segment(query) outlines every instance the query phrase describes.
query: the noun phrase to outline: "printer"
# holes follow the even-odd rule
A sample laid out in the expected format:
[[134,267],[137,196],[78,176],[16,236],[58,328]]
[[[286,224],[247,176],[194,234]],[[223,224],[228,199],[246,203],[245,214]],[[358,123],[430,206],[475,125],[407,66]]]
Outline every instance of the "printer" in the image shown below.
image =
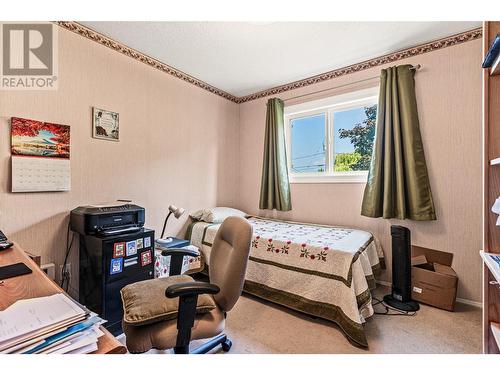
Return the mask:
[[144,226],[145,218],[145,208],[132,204],[127,204],[119,203],[119,204],[87,206],[81,206],[72,210],[70,214],[70,229],[83,235],[109,236],[129,233],[138,231]]

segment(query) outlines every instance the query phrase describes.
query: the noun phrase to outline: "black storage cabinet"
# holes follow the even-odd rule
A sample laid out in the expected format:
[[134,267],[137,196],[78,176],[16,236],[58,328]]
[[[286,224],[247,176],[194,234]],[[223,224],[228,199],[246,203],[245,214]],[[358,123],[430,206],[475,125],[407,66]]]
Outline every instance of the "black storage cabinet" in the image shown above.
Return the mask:
[[[108,321],[103,325],[115,336],[122,333],[122,323],[123,311],[120,290],[125,286],[132,283],[154,278],[154,231],[144,228],[139,231],[133,233],[107,237],[87,236],[80,235],[79,302]],[[133,241],[136,245],[135,254],[132,248]]]

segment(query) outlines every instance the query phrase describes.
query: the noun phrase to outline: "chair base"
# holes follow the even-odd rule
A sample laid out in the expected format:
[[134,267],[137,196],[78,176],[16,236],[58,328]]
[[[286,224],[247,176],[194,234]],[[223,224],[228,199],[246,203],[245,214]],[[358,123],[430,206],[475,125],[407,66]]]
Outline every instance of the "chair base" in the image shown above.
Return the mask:
[[226,334],[223,334],[216,337],[205,343],[199,347],[190,352],[189,351],[189,346],[185,347],[178,347],[174,348],[174,354],[205,354],[219,345],[221,345],[223,351],[228,352],[232,346],[232,342],[228,338]]

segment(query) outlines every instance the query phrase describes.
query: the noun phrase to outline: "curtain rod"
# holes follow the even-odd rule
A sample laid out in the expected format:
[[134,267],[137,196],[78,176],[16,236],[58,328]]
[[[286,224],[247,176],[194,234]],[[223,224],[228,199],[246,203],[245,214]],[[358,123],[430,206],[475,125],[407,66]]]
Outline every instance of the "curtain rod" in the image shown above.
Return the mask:
[[[300,98],[328,91],[333,90],[344,87],[353,85],[354,84],[369,81],[381,78],[378,76],[374,76],[376,77],[372,77],[352,82],[342,85],[313,92],[296,96],[285,99],[283,99],[283,102]],[[414,65],[408,69],[413,70],[417,71],[423,67],[420,64]]]

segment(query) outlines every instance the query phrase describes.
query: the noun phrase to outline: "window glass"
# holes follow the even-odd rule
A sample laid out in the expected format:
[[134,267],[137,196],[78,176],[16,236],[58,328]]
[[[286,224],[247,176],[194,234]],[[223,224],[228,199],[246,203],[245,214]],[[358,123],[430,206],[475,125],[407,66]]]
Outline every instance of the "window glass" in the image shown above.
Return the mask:
[[334,136],[333,148],[334,172],[365,171],[369,170],[372,153],[375,131],[376,113],[377,105],[354,108],[347,110],[334,112],[333,118]]
[[324,172],[326,169],[326,138],[325,134],[326,130],[326,113],[309,116],[300,118],[292,119],[290,123],[291,129],[291,173],[305,173]]
[[377,110],[377,87],[369,88],[296,104],[285,107],[285,117],[287,148],[287,153],[290,181],[294,183],[322,183],[326,182],[353,183],[362,183],[366,182],[371,161],[376,124]]

